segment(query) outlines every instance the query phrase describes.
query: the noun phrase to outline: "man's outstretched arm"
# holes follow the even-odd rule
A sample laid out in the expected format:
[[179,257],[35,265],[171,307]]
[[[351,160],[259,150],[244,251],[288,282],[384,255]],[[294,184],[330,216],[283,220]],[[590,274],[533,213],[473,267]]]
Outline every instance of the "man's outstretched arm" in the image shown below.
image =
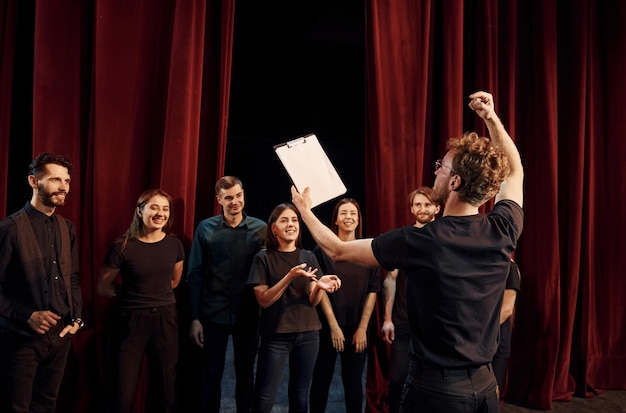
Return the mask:
[[496,202],[505,199],[509,199],[515,201],[518,205],[523,206],[523,183],[524,173],[520,155],[518,149],[495,112],[493,96],[487,92],[479,91],[469,96],[470,100],[469,107],[477,113],[484,121],[489,131],[490,138],[495,146],[503,152],[504,152],[508,159],[510,170],[509,174],[503,183],[496,197]]
[[327,227],[315,216],[311,209],[310,187],[305,188],[301,195],[293,185],[292,188],[292,201],[298,210],[305,224],[316,242],[329,257],[335,261],[347,261],[367,266],[374,267],[379,265],[373,254],[371,245],[372,239],[361,239],[343,242]]

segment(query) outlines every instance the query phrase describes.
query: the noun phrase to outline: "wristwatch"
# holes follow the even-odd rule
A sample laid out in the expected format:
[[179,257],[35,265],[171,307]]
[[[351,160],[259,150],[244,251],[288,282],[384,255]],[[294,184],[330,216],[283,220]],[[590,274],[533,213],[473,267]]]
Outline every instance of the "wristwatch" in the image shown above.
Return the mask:
[[77,317],[78,318],[72,318],[72,322],[75,323],[77,323],[79,327],[79,329],[81,329],[83,328],[85,324],[83,320],[81,318]]

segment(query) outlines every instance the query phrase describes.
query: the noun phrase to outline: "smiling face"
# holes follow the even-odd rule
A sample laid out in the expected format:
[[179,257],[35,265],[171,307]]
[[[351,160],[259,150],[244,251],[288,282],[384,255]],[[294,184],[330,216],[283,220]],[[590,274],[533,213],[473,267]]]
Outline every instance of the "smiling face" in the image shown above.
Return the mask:
[[53,209],[64,204],[70,188],[70,176],[66,167],[55,164],[47,164],[42,174],[38,176],[32,175],[29,176],[29,183],[33,189],[33,198],[31,202],[36,209]]
[[285,209],[278,217],[276,221],[271,226],[271,230],[275,236],[279,246],[279,250],[292,250],[296,248],[296,242],[299,236],[299,222],[298,217],[295,211],[291,209]]
[[417,193],[414,197],[411,204],[411,213],[415,218],[416,222],[415,223],[416,226],[421,226],[434,220],[436,215],[439,211],[439,206],[433,203],[428,197],[421,193]]
[[137,212],[143,223],[144,232],[148,233],[156,231],[163,231],[167,226],[171,211],[171,206],[168,199],[166,197],[159,195],[155,195],[149,199],[149,200],[142,208],[138,208]]
[[242,188],[239,184],[237,184],[227,189],[220,189],[216,196],[217,201],[223,208],[224,215],[228,217],[235,217],[243,214],[243,210],[245,205],[244,192]]
[[345,203],[340,205],[337,212],[337,217],[335,221],[338,231],[345,233],[354,233],[359,225],[359,213],[357,207],[352,203]]

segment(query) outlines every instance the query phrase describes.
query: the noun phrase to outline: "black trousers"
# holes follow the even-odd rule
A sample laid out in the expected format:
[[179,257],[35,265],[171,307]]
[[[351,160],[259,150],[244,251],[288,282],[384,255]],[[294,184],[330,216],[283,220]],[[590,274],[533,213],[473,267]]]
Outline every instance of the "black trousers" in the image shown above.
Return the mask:
[[362,413],[363,387],[362,376],[367,356],[367,350],[357,354],[352,339],[356,330],[356,326],[342,327],[345,339],[344,351],[339,353],[333,348],[330,330],[326,328],[320,329],[320,345],[313,375],[309,401],[311,413],[323,413],[326,409],[329,393],[329,388],[334,374],[336,359],[339,354],[341,362],[341,371],[344,390],[346,413]]
[[203,362],[203,379],[202,388],[201,411],[207,413],[219,413],[221,400],[221,386],[225,363],[228,338],[232,334],[235,373],[236,379],[235,396],[238,413],[249,412],[252,404],[254,388],[254,366],[259,344],[258,319],[242,321],[239,325],[233,326],[215,323],[205,319],[201,316],[200,320],[202,324],[204,333]]
[[118,316],[112,318],[110,353],[110,369],[109,382],[111,395],[108,408],[109,412],[122,413],[129,412],[135,399],[144,354],[147,358],[150,381],[149,398],[150,411],[173,412],[175,402],[175,370],[178,358],[178,345],[179,347],[177,312],[176,306],[172,304],[166,306],[132,310],[119,310]]
[[65,326],[60,322],[43,335],[29,336],[23,335],[10,330],[0,330],[0,412],[18,412],[49,413],[54,412],[70,349],[72,336],[68,334],[62,338],[58,335]]

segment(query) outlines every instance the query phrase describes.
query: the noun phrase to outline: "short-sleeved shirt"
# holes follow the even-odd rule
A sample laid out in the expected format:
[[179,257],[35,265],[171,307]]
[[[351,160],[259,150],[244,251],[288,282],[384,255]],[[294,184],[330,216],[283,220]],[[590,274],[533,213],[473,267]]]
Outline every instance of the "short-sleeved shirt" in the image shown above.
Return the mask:
[[407,276],[406,294],[413,352],[417,358],[448,368],[456,368],[480,365],[490,363],[497,349],[500,308],[511,256],[522,230],[523,212],[519,205],[509,199],[497,203],[490,213],[467,216],[447,216],[430,223],[422,228],[406,227],[390,231],[375,238],[372,244],[373,253],[380,264],[387,269],[404,268]]
[[353,326],[358,326],[360,322],[365,302],[369,293],[377,293],[380,289],[380,270],[377,268],[371,268],[348,262],[335,262],[317,246],[314,251],[324,273],[337,275],[341,279],[343,287],[328,296],[332,306],[334,315],[340,327]]
[[[309,290],[311,281],[303,276],[293,280],[279,299],[269,307],[262,309],[261,316],[261,334],[288,333],[314,331],[321,329],[321,324],[316,310],[309,300]],[[307,267],[318,268],[317,277],[324,276],[315,256],[312,252],[298,248],[292,252],[284,252],[272,250],[265,250],[258,253],[254,258],[248,281],[250,285],[266,285],[270,288],[276,284],[294,267],[305,262]]]
[[188,262],[188,280],[191,320],[199,319],[200,315],[213,322],[226,325],[236,325],[240,315],[258,319],[258,306],[251,289],[246,287],[253,257],[265,246],[266,222],[244,214],[242,222],[236,227],[231,227],[224,219],[223,215],[214,216],[201,221],[197,226]]
[[120,307],[126,309],[136,309],[165,306],[177,302],[171,284],[175,264],[184,260],[185,255],[183,246],[180,240],[167,234],[160,242],[148,243],[135,239],[130,239],[122,249],[122,242],[116,242],[110,249],[105,259],[105,267],[119,270],[122,281],[121,287],[117,294],[117,301]]

